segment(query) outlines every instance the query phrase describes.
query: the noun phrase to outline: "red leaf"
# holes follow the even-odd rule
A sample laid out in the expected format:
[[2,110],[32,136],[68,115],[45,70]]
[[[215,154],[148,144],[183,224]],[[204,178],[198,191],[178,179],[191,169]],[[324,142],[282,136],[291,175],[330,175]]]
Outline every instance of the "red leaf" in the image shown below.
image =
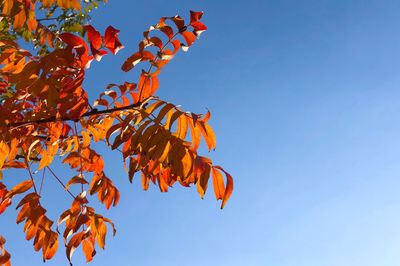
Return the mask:
[[94,57],[97,61],[100,61],[103,56],[107,54],[108,53],[104,50],[100,50],[100,49],[102,46],[102,38],[100,34],[94,27],[90,25],[88,25],[84,26],[84,28],[87,32],[88,33],[88,37],[90,44],[91,51]]
[[191,25],[197,33],[199,31],[203,31],[207,30],[207,27],[202,22],[198,21],[197,22],[193,22]]
[[105,46],[107,48],[115,55],[116,53],[124,47],[121,43],[118,38],[118,34],[120,31],[116,29],[111,26],[107,27],[104,38]]
[[100,61],[101,60],[103,56],[107,54],[107,51],[103,50],[98,50],[94,49],[94,48],[91,44],[91,51],[94,57],[95,60],[96,58],[96,61]]
[[174,37],[174,33],[172,28],[169,26],[163,26],[159,27],[160,30],[161,31],[170,39],[172,39]]
[[102,38],[100,34],[93,26],[89,25],[85,25],[83,28],[87,31],[88,35],[88,40],[89,38],[90,43],[93,47],[95,49],[100,49],[102,45]]
[[81,48],[81,47],[85,48],[86,51],[87,49],[87,45],[84,41],[84,40],[77,36],[70,33],[63,33],[59,35],[59,38],[65,43],[75,49]]
[[176,15],[176,16],[171,18],[171,19],[175,24],[177,27],[179,31],[184,31],[185,29],[185,23],[184,21],[180,16]]
[[192,11],[191,9],[190,14],[190,22],[191,26],[193,22],[194,23],[200,20],[203,15],[203,12],[199,11],[201,12]]
[[200,12],[190,11],[190,24],[194,29],[194,33],[197,37],[198,36],[204,31],[208,29],[207,28],[200,20],[203,14],[203,12]]

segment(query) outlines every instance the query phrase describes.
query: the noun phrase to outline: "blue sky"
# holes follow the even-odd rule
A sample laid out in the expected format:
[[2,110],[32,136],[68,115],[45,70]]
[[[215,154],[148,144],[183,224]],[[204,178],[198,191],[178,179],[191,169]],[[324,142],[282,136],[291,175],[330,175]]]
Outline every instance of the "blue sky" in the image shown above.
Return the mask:
[[[92,64],[85,87],[95,96],[108,84],[134,80],[135,75],[122,73],[119,68],[124,59],[136,50],[143,31],[160,17],[178,14],[188,18],[189,9],[205,11],[204,21],[210,28],[188,52],[179,54],[160,76],[160,96],[191,111],[201,113],[208,107],[212,112],[212,124],[217,134],[218,149],[210,155],[216,163],[223,165],[235,177],[235,191],[225,209],[220,211],[211,189],[202,201],[194,189],[175,188],[162,195],[154,185],[147,193],[141,190],[139,178],[130,186],[119,159],[111,154],[106,155],[107,171],[121,188],[121,205],[104,214],[115,220],[118,230],[117,237],[108,239],[105,253],[99,250],[92,265],[184,266],[188,265],[251,266],[377,266],[396,266],[400,264],[400,103],[400,38],[399,1],[367,0],[241,1],[111,1],[93,14],[93,25],[101,30],[110,24],[121,30],[120,38],[126,47],[115,57],[108,56],[99,64]],[[31,243],[25,241],[21,226],[15,226],[11,210],[7,216],[0,217],[1,231],[7,238],[9,251],[14,254],[14,265],[41,265],[41,255],[33,252]],[[62,247],[55,259],[45,265],[67,265]],[[49,200],[63,197],[56,186],[49,184]],[[82,256],[76,252],[73,265],[84,265]],[[60,202],[69,204],[66,195]]]

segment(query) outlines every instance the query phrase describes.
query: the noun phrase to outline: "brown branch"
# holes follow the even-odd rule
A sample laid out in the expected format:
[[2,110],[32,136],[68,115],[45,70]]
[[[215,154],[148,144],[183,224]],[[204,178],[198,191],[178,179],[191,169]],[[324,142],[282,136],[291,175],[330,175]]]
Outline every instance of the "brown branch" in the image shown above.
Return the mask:
[[[81,178],[84,178],[83,173],[83,161],[81,155],[80,158],[80,172]],[[75,137],[76,136],[78,139],[78,134],[76,122],[74,122]],[[81,143],[79,140],[78,145],[78,152],[81,153],[82,147],[81,148]],[[84,186],[82,183],[81,185],[81,190],[82,194],[84,190]]]
[[[40,162],[40,158],[34,157],[30,157],[29,160],[31,161]],[[16,155],[16,157],[14,158],[19,159],[25,159],[26,157],[22,155]]]
[[38,194],[38,193],[34,180],[33,175],[31,171],[30,166],[25,156],[25,162],[27,166],[27,169],[29,173],[30,178],[32,182],[35,193]]
[[41,195],[41,192],[42,190],[45,177],[46,168],[43,169],[43,170],[41,182],[39,190],[39,195]]
[[59,17],[56,17],[52,18],[43,18],[35,19],[39,22],[44,21],[55,20],[59,19]]
[[123,106],[115,108],[103,110],[98,111],[100,110],[95,109],[91,111],[85,113],[80,116],[81,117],[76,118],[72,118],[67,116],[59,118],[55,116],[28,121],[12,123],[8,123],[7,127],[12,128],[28,125],[33,124],[39,124],[52,122],[56,122],[63,121],[61,122],[70,121],[78,121],[82,118],[94,115],[106,114],[110,114],[118,111],[122,111],[139,107],[141,107],[149,101],[156,98],[157,97],[150,97],[144,100],[144,101],[133,104],[127,106]]
[[[48,141],[50,140],[50,137],[49,136],[41,135],[40,136],[36,136],[37,138]],[[72,136],[62,135],[58,138],[64,140],[69,138]],[[73,136],[78,138],[81,139],[84,137],[79,135],[77,136]],[[88,135],[92,137],[92,134],[90,134]]]
[[67,191],[71,197],[75,199],[75,197],[68,189],[60,179],[52,170],[49,166],[45,167],[48,169],[55,178],[55,179],[62,185],[66,192]]

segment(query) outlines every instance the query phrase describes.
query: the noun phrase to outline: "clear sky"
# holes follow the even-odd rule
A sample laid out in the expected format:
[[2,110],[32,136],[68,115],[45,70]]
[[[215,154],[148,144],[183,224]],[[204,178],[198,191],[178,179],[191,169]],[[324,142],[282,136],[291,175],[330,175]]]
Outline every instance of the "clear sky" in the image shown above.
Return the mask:
[[[127,46],[116,57],[108,56],[99,64],[92,64],[85,87],[96,96],[108,83],[134,81],[134,74],[122,74],[119,68],[124,59],[135,51],[145,29],[163,16],[181,15],[187,18],[190,9],[206,11],[204,19],[209,29],[187,54],[181,53],[166,67],[160,77],[160,96],[191,111],[201,113],[209,108],[213,114],[211,122],[217,134],[218,149],[210,155],[216,163],[223,165],[235,178],[235,191],[225,209],[221,211],[211,189],[202,201],[194,188],[184,189],[177,186],[164,195],[153,185],[147,193],[141,190],[139,178],[131,186],[116,154],[107,156],[107,172],[119,186],[122,196],[120,205],[104,214],[115,220],[118,232],[115,238],[108,238],[105,252],[99,250],[92,265],[184,266],[188,265],[235,266],[400,266],[400,5],[398,0],[314,0],[181,1],[175,0],[129,1],[112,0],[93,14],[93,25],[101,30],[110,24],[121,30],[121,41]],[[33,252],[32,243],[25,241],[22,227],[14,224],[14,211],[0,218],[1,233],[6,235],[15,266],[41,265],[41,255]],[[55,258],[45,265],[67,265],[63,247]],[[54,185],[47,195],[54,200],[64,194]],[[75,265],[84,265],[82,254],[74,253]]]

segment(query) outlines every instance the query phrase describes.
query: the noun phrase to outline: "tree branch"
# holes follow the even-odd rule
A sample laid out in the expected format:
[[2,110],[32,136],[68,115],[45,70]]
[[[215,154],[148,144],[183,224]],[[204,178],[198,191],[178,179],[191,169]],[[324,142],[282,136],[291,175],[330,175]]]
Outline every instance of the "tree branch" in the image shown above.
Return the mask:
[[27,166],[27,168],[31,181],[32,182],[35,193],[38,194],[38,191],[35,184],[32,172],[31,171],[30,166],[25,156],[25,162]]
[[[35,157],[31,157],[30,156],[29,161],[33,161],[40,162],[40,158]],[[26,157],[22,155],[16,155],[16,157],[14,157],[18,160],[19,159],[25,159]]]
[[35,19],[39,22],[43,21],[58,20],[59,18],[59,17],[56,17],[52,18],[43,18]]
[[95,109],[90,111],[83,114],[79,117],[77,118],[73,118],[66,116],[59,118],[55,117],[57,116],[52,116],[47,118],[43,118],[35,120],[21,122],[11,123],[8,124],[7,127],[12,128],[23,126],[31,124],[39,124],[51,122],[66,121],[77,121],[81,119],[82,118],[94,115],[107,114],[114,113],[112,112],[122,111],[126,110],[144,106],[147,102],[153,99],[158,98],[156,97],[150,97],[144,100],[144,101],[133,104],[127,106],[123,106],[110,109],[102,110],[98,111],[100,110]]
[[53,171],[49,166],[45,167],[48,169],[55,178],[68,193],[71,197],[75,199],[75,197],[68,189],[60,179]]

